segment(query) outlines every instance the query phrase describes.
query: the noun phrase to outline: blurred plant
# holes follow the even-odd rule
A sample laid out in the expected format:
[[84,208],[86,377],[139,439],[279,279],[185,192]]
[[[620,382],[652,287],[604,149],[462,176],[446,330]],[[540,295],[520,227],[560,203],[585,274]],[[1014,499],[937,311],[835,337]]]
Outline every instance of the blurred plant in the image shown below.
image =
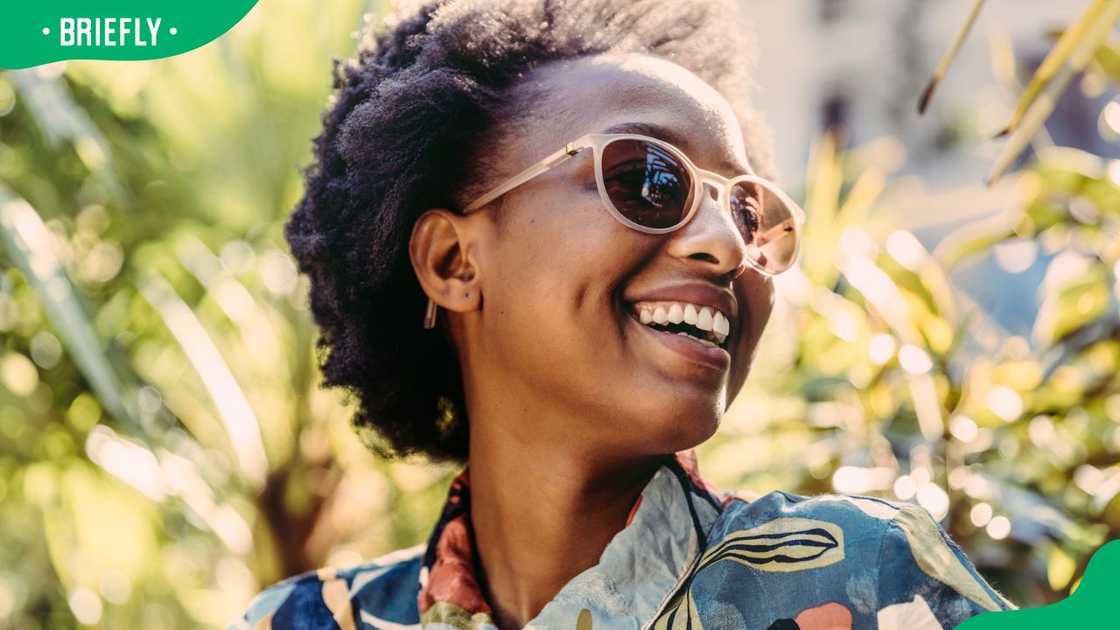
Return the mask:
[[[330,12],[300,1],[263,3],[218,44],[170,60],[141,64],[71,63],[0,75],[0,479],[0,627],[188,627],[225,625],[263,585],[314,566],[355,561],[416,542],[440,505],[444,468],[375,460],[351,429],[345,400],[319,387],[305,288],[283,246],[281,226],[298,195],[301,172],[330,83],[330,57],[350,54],[359,17],[377,6],[358,1],[333,3]],[[286,46],[297,35],[304,47]]]
[[[996,138],[1008,136],[1007,143],[996,159],[988,178],[988,183],[994,183],[1005,174],[1043,126],[1074,77],[1085,70],[1096,57],[1098,64],[1115,64],[1117,58],[1112,47],[1102,47],[1120,16],[1120,0],[1092,0],[1079,19],[1059,37],[1055,45],[1026,86],[1006,126],[996,134]],[[961,45],[971,31],[985,0],[976,0],[961,29],[938,64],[930,81],[919,99],[918,106],[919,114],[925,111],[938,85],[944,78]]]
[[[1081,153],[1050,152],[1015,182],[1022,201],[997,224],[991,221],[966,226],[929,253],[913,234],[870,219],[888,209],[892,195],[886,174],[867,164],[883,163],[890,145],[868,146],[844,157],[827,137],[815,151],[806,198],[813,212],[807,231],[802,269],[780,280],[778,306],[751,381],[730,411],[719,434],[702,448],[701,459],[717,485],[760,491],[795,488],[804,493],[835,491],[917,502],[941,520],[990,579],[1016,601],[1026,605],[1059,599],[1076,583],[1091,552],[1107,540],[1120,537],[1120,342],[1116,266],[1120,256],[1120,185],[1108,178],[1101,160]],[[947,270],[1000,243],[1016,246],[1036,241],[1057,255],[1040,290],[1041,308],[1032,341],[993,333],[995,326],[954,287]]]
[[[808,493],[837,491],[916,501],[941,519],[989,577],[1014,600],[1027,605],[1059,600],[1077,586],[1091,552],[1120,534],[1120,162],[1070,148],[1039,148],[1035,161],[1008,181],[1010,209],[992,218],[968,224],[946,237],[932,254],[912,234],[875,219],[914,190],[908,181],[892,181],[883,165],[898,165],[899,148],[884,140],[841,156],[828,136],[815,149],[807,177],[806,206],[811,209],[801,270],[779,278],[780,301],[751,383],[702,457],[719,484],[759,491],[794,487]],[[954,286],[949,272],[994,249],[1004,258],[1034,257],[1039,250],[1053,257],[1039,291],[1040,308],[1030,340],[1004,335]],[[1087,69],[1120,86],[1116,44],[1098,39],[1087,55],[1096,61]],[[1055,99],[1052,71],[1063,61],[1043,63],[1018,109],[1030,112],[1038,99]],[[1043,121],[1028,113],[1013,116],[1013,134],[1034,135]],[[1110,25],[1116,20],[1109,3],[1095,2],[1089,15]],[[1085,19],[1066,34],[1092,32]],[[1058,48],[1081,50],[1063,36]],[[1100,114],[1104,122],[1115,101]]]

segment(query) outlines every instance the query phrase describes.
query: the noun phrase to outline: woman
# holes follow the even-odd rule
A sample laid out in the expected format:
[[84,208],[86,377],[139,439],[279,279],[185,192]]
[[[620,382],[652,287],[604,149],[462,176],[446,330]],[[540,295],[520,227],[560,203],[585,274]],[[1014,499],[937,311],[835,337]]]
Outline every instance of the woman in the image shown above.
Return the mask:
[[466,463],[426,544],[344,570],[326,569],[280,582],[257,597],[238,626],[286,628],[752,628],[949,627],[984,610],[1008,607],[922,509],[873,499],[833,496],[806,498],[778,492],[750,502],[718,491],[701,480],[689,450],[714,434],[722,414],[745,380],[774,298],[771,277],[793,263],[802,219],[801,211],[767,179],[768,153],[746,101],[745,40],[728,3],[712,1],[495,0],[438,2],[399,14],[339,70],[305,193],[285,232],[302,271],[309,275],[326,381],[358,395],[357,425],[375,430],[390,451]]

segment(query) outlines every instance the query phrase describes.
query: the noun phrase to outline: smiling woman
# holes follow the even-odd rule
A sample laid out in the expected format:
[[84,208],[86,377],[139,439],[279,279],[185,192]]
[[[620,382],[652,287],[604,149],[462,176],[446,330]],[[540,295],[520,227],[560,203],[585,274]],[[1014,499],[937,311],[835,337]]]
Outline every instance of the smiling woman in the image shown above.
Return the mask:
[[751,501],[715,489],[702,480],[690,450],[714,435],[721,417],[744,383],[775,297],[771,278],[795,261],[804,213],[772,181],[764,134],[745,97],[748,80],[743,29],[727,1],[570,0],[449,1],[402,11],[365,41],[355,59],[337,65],[335,98],[324,117],[304,195],[285,232],[302,271],[309,276],[326,382],[357,394],[357,425],[375,430],[384,456],[418,453],[464,464],[427,543],[355,567],[322,570],[283,581],[261,593],[235,625],[242,627],[621,628],[755,628],[948,627],[982,611],[1008,607],[925,511],[912,506],[847,495],[804,498],[779,491]]

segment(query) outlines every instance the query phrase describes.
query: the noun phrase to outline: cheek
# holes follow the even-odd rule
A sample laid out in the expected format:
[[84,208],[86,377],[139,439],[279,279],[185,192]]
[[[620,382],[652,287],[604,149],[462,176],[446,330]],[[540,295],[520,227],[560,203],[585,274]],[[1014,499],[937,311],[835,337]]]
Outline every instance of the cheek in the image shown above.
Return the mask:
[[754,283],[750,299],[752,322],[752,328],[756,341],[761,335],[773,310],[775,295],[773,280],[767,276]]
[[736,289],[739,298],[746,307],[747,324],[750,338],[756,341],[763,331],[773,309],[775,296],[773,281],[770,277],[764,276],[748,269],[736,282]]
[[745,315],[742,319],[746,326],[744,333],[740,338],[737,345],[735,372],[733,382],[734,392],[745,380],[759,340],[772,313],[775,294],[772,280],[748,270],[736,282],[736,289],[741,307],[745,309]]
[[566,285],[569,291],[594,291],[634,272],[648,246],[640,234],[629,229],[612,218],[605,209],[594,186],[588,192],[573,181],[570,185],[517,199],[517,208],[507,208],[508,218],[497,237],[500,259],[498,271],[500,282],[506,277],[522,277],[531,282],[545,282],[557,289]]
[[575,327],[584,329],[583,337],[594,338],[600,329],[606,334],[605,308],[611,306],[612,293],[640,262],[641,236],[615,221],[600,207],[597,195],[583,195],[573,186],[563,194],[519,197],[517,207],[506,208],[507,217],[493,241],[494,252],[488,263],[493,270],[484,286],[485,306],[497,327],[531,327],[527,330],[507,328],[507,332],[521,338],[526,332],[544,344],[543,335],[560,331],[568,338]]

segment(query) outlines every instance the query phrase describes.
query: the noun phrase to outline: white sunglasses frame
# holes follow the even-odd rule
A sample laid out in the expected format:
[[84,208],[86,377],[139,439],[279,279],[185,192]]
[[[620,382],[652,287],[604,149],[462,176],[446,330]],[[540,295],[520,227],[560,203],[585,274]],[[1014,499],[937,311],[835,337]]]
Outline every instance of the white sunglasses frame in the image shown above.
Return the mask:
[[[748,265],[762,275],[773,276],[791,268],[799,255],[801,229],[806,219],[805,211],[775,184],[768,179],[752,174],[744,174],[729,179],[718,173],[700,168],[691,161],[684,152],[666,141],[646,135],[624,133],[618,134],[588,133],[574,140],[480,196],[462,209],[464,215],[478,210],[518,187],[554,168],[588,148],[592,149],[597,186],[603,206],[611,216],[624,225],[639,232],[658,235],[676,231],[690,222],[701,205],[705,184],[711,185],[717,192],[717,203],[730,214],[730,192],[733,186],[744,182],[762,186],[790,209],[790,220],[781,222],[755,238],[764,238],[776,232],[784,233],[792,227],[796,238],[793,254],[788,265],[778,272],[769,271],[750,256],[746,258]],[[656,228],[641,225],[629,219],[616,208],[608,195],[603,177],[602,164],[603,149],[611,142],[628,139],[648,142],[670,153],[683,164],[692,181],[691,206],[680,221],[672,226]],[[434,328],[437,308],[435,302],[429,298],[424,320],[424,329]],[[749,247],[758,247],[753,243],[745,243]]]

